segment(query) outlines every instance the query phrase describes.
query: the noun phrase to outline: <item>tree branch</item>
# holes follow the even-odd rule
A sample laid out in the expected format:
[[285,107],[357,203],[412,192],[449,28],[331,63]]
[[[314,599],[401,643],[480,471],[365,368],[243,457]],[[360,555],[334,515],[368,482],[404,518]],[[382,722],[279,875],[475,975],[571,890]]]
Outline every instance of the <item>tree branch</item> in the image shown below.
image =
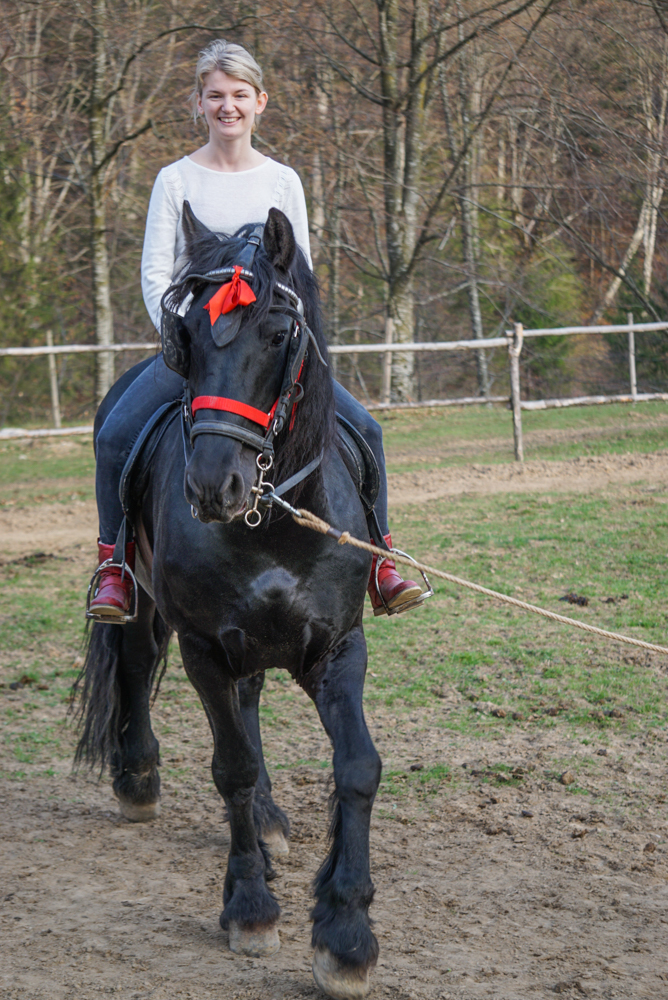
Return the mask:
[[427,212],[411,258],[405,272],[410,273],[415,267],[419,258],[419,254],[429,235],[432,222],[449,188],[451,182],[457,173],[472,144],[473,140],[486,121],[503,85],[511,70],[517,62],[537,29],[552,8],[560,0],[547,0],[546,6],[527,31],[521,45],[507,64],[496,87],[490,96],[479,117],[478,121],[463,144],[457,157]]

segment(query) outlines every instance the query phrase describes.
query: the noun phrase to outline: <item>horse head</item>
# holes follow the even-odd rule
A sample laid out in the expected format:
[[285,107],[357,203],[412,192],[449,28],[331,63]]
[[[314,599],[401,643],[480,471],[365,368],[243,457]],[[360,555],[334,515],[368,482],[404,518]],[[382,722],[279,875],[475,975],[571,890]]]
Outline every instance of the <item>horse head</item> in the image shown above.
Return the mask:
[[[162,333],[165,362],[185,377],[192,424],[189,428],[191,447],[185,470],[185,495],[202,522],[233,520],[247,511],[261,460],[268,467],[276,460],[277,472],[290,475],[290,455],[305,463],[323,444],[329,419],[316,419],[318,405],[331,406],[331,379],[315,376],[305,356],[308,336],[318,356],[326,352],[320,328],[316,285],[296,244],[291,223],[281,211],[271,208],[266,224],[245,226],[234,237],[222,239],[196,219],[186,201],[182,214],[188,264],[185,272],[166,294]],[[289,416],[298,397],[297,378],[303,393],[310,396],[292,433]],[[189,293],[193,298],[183,318],[171,308],[183,301]],[[315,420],[306,428],[309,412]]]

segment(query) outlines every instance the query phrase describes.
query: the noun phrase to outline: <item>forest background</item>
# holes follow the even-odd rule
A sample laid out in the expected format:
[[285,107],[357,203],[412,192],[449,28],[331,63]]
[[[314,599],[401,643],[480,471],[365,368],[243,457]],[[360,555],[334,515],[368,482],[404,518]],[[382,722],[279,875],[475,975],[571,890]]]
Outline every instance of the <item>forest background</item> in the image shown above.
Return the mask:
[[[157,171],[207,141],[204,127],[193,119],[188,103],[198,51],[216,36],[248,45],[262,65],[270,101],[254,141],[261,151],[294,167],[303,179],[310,216],[312,254],[322,290],[330,343],[431,341],[499,336],[514,320],[532,328],[596,322],[654,321],[666,318],[667,222],[664,213],[668,95],[668,14],[661,0],[331,0],[274,3],[233,1],[214,11],[200,0],[0,0],[0,286],[3,346],[44,344],[49,329],[56,344],[158,341],[142,302],[139,269],[148,200]],[[625,336],[551,337],[527,342],[522,358],[524,395],[531,397],[629,390]],[[391,396],[398,401],[507,392],[505,350],[442,355],[394,355]],[[58,363],[61,403],[67,421],[89,419],[109,382],[139,358],[129,352],[109,357],[62,356]],[[0,424],[48,423],[49,389],[46,359],[0,358]],[[639,390],[668,389],[668,334],[656,333],[636,337]],[[359,354],[338,358],[337,377],[365,403],[379,398],[381,377],[379,357]]]

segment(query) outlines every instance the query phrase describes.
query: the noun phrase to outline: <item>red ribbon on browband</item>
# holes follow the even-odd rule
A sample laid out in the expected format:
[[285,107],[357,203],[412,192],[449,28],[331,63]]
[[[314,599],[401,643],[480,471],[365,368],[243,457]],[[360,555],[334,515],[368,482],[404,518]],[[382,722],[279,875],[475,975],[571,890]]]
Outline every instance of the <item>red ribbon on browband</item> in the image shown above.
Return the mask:
[[239,305],[246,306],[256,301],[256,296],[248,283],[240,277],[242,270],[242,266],[234,266],[235,273],[231,281],[223,284],[204,307],[209,313],[212,327],[220,315],[230,312]]

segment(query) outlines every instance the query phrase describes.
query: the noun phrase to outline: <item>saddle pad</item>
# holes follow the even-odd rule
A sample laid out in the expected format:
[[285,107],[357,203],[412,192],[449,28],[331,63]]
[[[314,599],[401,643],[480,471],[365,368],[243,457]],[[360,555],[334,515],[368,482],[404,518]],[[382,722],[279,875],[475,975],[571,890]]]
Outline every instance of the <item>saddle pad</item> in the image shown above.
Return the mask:
[[376,460],[371,449],[358,430],[345,418],[337,412],[337,438],[336,443],[340,454],[352,478],[367,516],[374,510],[380,487],[380,475]]
[[183,400],[178,399],[162,405],[151,417],[144,426],[133,447],[123,469],[119,485],[119,497],[124,512],[131,521],[130,510],[135,507],[145,491],[150,464],[159,443],[169,424],[179,415]]

